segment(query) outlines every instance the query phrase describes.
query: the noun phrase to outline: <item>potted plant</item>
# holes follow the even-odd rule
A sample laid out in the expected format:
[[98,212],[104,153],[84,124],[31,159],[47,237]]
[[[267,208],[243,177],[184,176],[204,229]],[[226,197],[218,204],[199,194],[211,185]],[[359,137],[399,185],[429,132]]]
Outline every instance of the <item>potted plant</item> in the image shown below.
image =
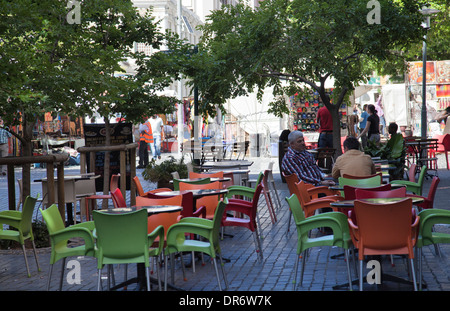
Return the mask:
[[173,178],[171,172],[178,172],[181,179],[182,178],[188,178],[188,171],[187,166],[184,162],[183,156],[180,160],[176,160],[172,155],[169,158],[165,160],[158,164],[156,162],[153,158],[148,165],[144,170],[142,174],[143,178],[148,181],[157,183],[157,187],[160,188],[166,187],[167,188],[173,188],[173,185],[169,183]]
[[376,145],[373,141],[368,141],[368,145],[365,149],[365,153],[373,157],[380,157],[381,159],[388,160],[389,163],[395,165],[397,168],[390,173],[392,179],[403,179],[406,159],[406,149],[403,136],[399,133],[395,133],[385,144]]

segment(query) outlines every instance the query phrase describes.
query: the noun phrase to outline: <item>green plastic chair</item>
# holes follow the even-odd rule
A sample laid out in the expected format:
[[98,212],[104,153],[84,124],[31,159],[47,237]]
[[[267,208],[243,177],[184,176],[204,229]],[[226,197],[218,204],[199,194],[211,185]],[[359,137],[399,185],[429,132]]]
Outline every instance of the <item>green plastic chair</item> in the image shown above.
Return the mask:
[[418,215],[420,217],[419,224],[419,231],[416,246],[418,250],[419,266],[419,289],[422,290],[422,249],[424,246],[433,245],[437,246],[439,244],[446,243],[450,243],[450,234],[441,232],[435,232],[432,227],[437,224],[450,224],[450,211],[441,209],[428,209],[420,212]]
[[[41,271],[39,264],[35,246],[33,233],[32,230],[32,217],[37,199],[29,196],[27,196],[23,205],[22,212],[13,210],[9,210],[0,212],[0,239],[16,241],[16,242],[20,243],[23,251],[28,277],[32,277],[31,276],[27,259],[25,245],[25,240],[30,239],[32,243],[33,249],[38,271]],[[8,225],[18,230],[3,229],[3,225]]]
[[96,231],[97,253],[98,282],[97,286],[99,291],[101,288],[101,270],[105,264],[115,264],[142,263],[145,265],[147,290],[150,290],[150,277],[149,268],[150,264],[149,259],[152,256],[158,256],[162,253],[163,247],[163,243],[158,243],[160,246],[156,248],[150,248],[157,237],[162,241],[164,240],[164,230],[163,226],[159,226],[150,234],[147,233],[148,215],[146,208],[127,213],[111,214],[99,211],[93,211],[93,217]]
[[[216,255],[218,255],[226,288],[228,288],[228,283],[224,269],[219,242],[219,232],[223,215],[224,213],[227,202],[225,198],[225,201],[219,201],[214,216],[213,220],[211,220],[195,217],[188,217],[181,219],[178,223],[171,226],[167,233],[167,242],[165,250],[165,290],[167,290],[167,266],[168,268],[167,259],[168,255],[170,255],[172,264],[171,266],[172,272],[172,283],[174,283],[173,278],[173,271],[174,253],[185,252],[199,252],[207,254],[213,259],[219,290],[222,290],[221,284],[218,271]],[[199,240],[186,239],[186,234],[196,234],[204,239]],[[183,274],[184,276],[184,265],[182,262]]]
[[[300,256],[303,252],[302,261],[302,268],[300,281],[300,285],[302,284],[305,264],[305,259],[306,255],[305,251],[313,247],[328,246],[335,246],[343,248],[347,267],[348,280],[350,289],[352,289],[352,284],[348,252],[352,244],[352,242],[346,215],[339,212],[329,212],[311,216],[307,218],[305,218],[299,201],[296,195],[294,194],[289,197],[286,200],[292,212],[296,226],[298,238],[297,247],[297,256],[295,264],[295,273],[293,283],[293,290],[295,290],[296,284],[298,265]],[[315,238],[311,238],[309,233],[314,229],[320,228],[327,227],[332,228],[333,234]]]
[[411,192],[414,194],[418,195],[422,195],[422,190],[425,177],[427,171],[427,167],[426,166],[422,166],[417,182],[413,182],[408,180],[394,180],[389,183],[394,184],[399,184],[404,185],[406,186],[406,190]]
[[174,191],[179,191],[179,183],[182,182],[192,184],[207,184],[211,182],[210,179],[211,178],[206,178],[195,180],[190,181],[180,180],[175,178],[173,179]]
[[[66,258],[76,256],[88,256],[95,257],[95,246],[92,232],[94,229],[94,223],[91,221],[80,223],[70,226],[66,228],[58,208],[56,204],[52,204],[50,207],[44,210],[40,209],[42,215],[47,226],[50,238],[51,246],[50,267],[47,286],[48,291],[50,288],[51,278],[54,264],[61,259],[63,259],[62,270],[60,282],[60,290],[62,290],[63,276],[64,274]],[[74,247],[68,247],[69,240],[74,238],[82,238],[85,244]]]
[[[338,179],[339,186],[344,186],[346,185],[356,187],[375,187],[380,186],[382,182],[382,177],[379,175],[377,175],[372,177],[360,179],[355,179],[340,177]],[[344,192],[345,191],[341,191],[341,196],[345,198]]]

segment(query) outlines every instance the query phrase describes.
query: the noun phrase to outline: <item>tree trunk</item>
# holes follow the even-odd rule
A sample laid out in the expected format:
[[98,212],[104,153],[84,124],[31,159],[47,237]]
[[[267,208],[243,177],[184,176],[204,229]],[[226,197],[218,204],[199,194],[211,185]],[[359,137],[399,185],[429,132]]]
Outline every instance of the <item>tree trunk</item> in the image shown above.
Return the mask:
[[[21,143],[21,148],[22,156],[32,156],[32,142],[33,134],[32,136],[33,131],[34,123],[30,124],[26,119],[26,116],[24,116],[23,120],[23,129]],[[23,164],[22,169],[22,178],[23,188],[22,187],[23,194],[23,198],[31,194],[31,179],[30,164]]]

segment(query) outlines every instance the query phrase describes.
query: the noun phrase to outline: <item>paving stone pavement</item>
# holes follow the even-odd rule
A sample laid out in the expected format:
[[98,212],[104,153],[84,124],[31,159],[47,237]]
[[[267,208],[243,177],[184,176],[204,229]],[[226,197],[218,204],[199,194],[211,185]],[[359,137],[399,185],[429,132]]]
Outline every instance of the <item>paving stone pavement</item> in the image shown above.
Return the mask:
[[[251,158],[254,162],[251,168],[251,177],[256,177],[257,173],[268,166],[269,161],[275,161],[273,171],[281,203],[277,211],[278,222],[272,223],[262,196],[259,213],[262,236],[263,260],[258,260],[254,242],[251,232],[243,228],[225,228],[226,235],[220,243],[223,255],[227,260],[224,266],[229,284],[228,292],[269,292],[273,293],[291,291],[296,255],[297,236],[293,222],[287,232],[290,213],[284,199],[288,194],[287,185],[281,182],[277,158]],[[37,271],[31,248],[27,250],[27,256],[32,276],[27,278],[22,250],[0,250],[0,291],[45,291],[48,277],[50,248],[37,249],[42,272]],[[333,286],[347,282],[346,263],[343,257],[331,258],[341,253],[340,248],[330,247],[312,248],[307,258],[303,284],[297,286],[297,291],[336,291]],[[183,280],[182,272],[179,259],[175,264],[175,273],[174,286],[190,293],[218,291],[218,287],[213,265],[206,255],[204,266],[198,258],[195,264],[195,273],[190,265],[190,256],[184,255],[184,261],[188,266],[186,270],[186,280]],[[449,245],[441,245],[441,257],[436,255],[433,247],[424,247],[423,279],[427,286],[423,291],[450,291]],[[97,279],[96,260],[88,257],[72,258],[81,265],[81,278],[79,282],[72,277],[73,266],[66,266],[66,275],[63,280],[63,291],[83,292],[96,291]],[[446,169],[438,169],[438,175],[441,179],[435,201],[435,208],[449,209],[450,179],[450,171]],[[388,257],[382,261],[383,271],[401,277],[408,278],[406,260],[395,255],[393,268]],[[368,291],[412,291],[412,286],[383,281],[380,286],[365,284],[364,289]],[[8,209],[6,177],[0,177],[0,194],[3,199],[0,203],[0,210]],[[54,270],[51,285],[51,291],[58,290],[61,262],[58,262]],[[114,269],[116,282],[123,280],[124,266],[118,266]],[[45,169],[32,169],[32,180],[45,175]],[[128,277],[136,275],[136,265],[128,265]],[[39,183],[32,183],[32,195],[41,191]],[[78,173],[79,167],[65,167],[66,173]],[[427,194],[432,179],[426,179],[423,193]],[[449,226],[438,226],[437,230],[450,232]],[[155,186],[143,180],[144,188],[149,189]],[[445,161],[440,156],[439,167],[445,167]],[[127,290],[132,291],[139,289],[134,285],[130,285]],[[106,267],[103,272],[104,285],[106,285]],[[353,279],[357,276],[351,262]],[[16,168],[16,178],[20,177],[21,171]],[[343,287],[337,291],[348,291],[349,287]],[[157,285],[153,285],[151,290],[158,291]],[[359,285],[355,284],[352,290],[357,290]],[[318,230],[313,234],[320,235]],[[140,177],[141,170],[137,170]],[[39,213],[34,217],[41,217]]]

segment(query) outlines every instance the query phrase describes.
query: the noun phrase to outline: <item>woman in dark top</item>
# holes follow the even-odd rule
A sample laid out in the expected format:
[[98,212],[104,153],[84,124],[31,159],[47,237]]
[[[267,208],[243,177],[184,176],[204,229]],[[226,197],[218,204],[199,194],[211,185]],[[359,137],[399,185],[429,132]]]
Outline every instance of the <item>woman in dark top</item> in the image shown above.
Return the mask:
[[376,143],[377,144],[379,144],[380,140],[379,124],[380,120],[377,114],[377,112],[374,105],[370,104],[372,105],[368,105],[368,110],[369,116],[367,119],[367,121],[365,129],[358,135],[358,139],[363,135],[367,133],[368,135],[368,140],[370,140]]

